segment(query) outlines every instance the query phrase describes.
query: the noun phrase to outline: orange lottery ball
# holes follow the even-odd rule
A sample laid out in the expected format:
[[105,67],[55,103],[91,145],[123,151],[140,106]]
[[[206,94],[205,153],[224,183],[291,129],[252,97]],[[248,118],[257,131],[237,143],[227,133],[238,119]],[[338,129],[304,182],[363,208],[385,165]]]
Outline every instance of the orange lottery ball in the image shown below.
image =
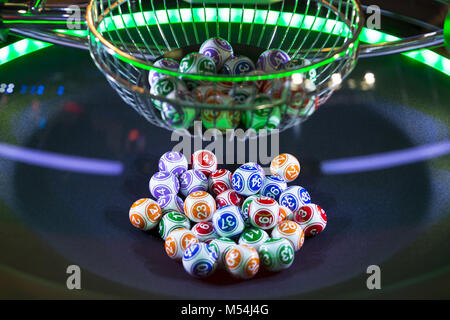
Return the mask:
[[293,221],[288,220],[284,220],[276,225],[271,234],[272,238],[275,239],[280,238],[289,240],[293,244],[294,251],[298,251],[303,245],[305,236],[303,230],[299,224]]
[[141,230],[146,231],[150,230],[157,226],[162,216],[162,213],[160,208],[156,201],[148,198],[143,198],[133,203],[129,211],[129,219],[133,226]]
[[216,203],[213,197],[208,193],[204,191],[197,191],[192,193],[185,199],[184,206],[184,210],[187,217],[191,220],[195,222],[205,222],[211,220],[212,216],[216,209]]
[[198,239],[193,232],[184,228],[181,228],[171,231],[165,241],[165,250],[168,256],[173,259],[177,260],[181,260],[183,256],[184,252],[188,247],[194,243],[199,243]]
[[281,177],[284,181],[288,182],[292,182],[299,176],[301,168],[298,159],[294,156],[290,154],[285,153],[277,156],[271,161],[270,170],[272,174]]

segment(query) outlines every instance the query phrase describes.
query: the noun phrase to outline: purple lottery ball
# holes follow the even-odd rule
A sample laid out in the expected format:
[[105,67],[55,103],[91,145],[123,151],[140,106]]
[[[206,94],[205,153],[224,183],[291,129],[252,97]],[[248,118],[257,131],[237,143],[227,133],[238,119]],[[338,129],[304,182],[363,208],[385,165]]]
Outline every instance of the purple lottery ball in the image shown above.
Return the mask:
[[151,178],[149,182],[149,189],[151,194],[157,199],[163,196],[171,194],[177,194],[180,188],[179,181],[175,175],[167,171],[162,171],[154,174]]
[[179,178],[180,180],[180,190],[183,195],[187,196],[192,193],[198,191],[207,191],[208,187],[208,177],[198,170],[192,169],[181,174]]
[[173,174],[178,177],[184,172],[188,169],[188,164],[187,160],[185,156],[179,152],[169,151],[162,155],[158,163],[159,171],[167,171]]
[[184,209],[184,202],[180,197],[175,194],[167,194],[169,195],[165,195],[158,198],[157,202],[160,207],[163,214],[173,211],[177,211],[178,212],[183,213]]
[[233,50],[230,44],[226,40],[219,38],[210,38],[203,43],[200,48],[199,52],[213,59],[216,65],[217,71],[221,69],[224,63],[233,56]]
[[276,71],[280,70],[284,65],[285,64],[290,61],[289,57],[284,51],[275,49],[276,50],[268,50],[262,53],[257,62],[257,67],[259,70],[268,71],[266,72]]

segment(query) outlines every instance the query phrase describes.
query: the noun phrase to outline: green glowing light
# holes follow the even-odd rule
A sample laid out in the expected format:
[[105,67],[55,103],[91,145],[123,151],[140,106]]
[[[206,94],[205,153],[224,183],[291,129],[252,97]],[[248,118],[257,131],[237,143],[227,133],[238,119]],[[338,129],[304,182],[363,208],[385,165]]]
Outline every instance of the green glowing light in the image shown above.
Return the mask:
[[[157,21],[161,24],[173,23],[202,22],[206,21],[215,22],[249,23],[275,25],[293,28],[297,28],[301,25],[303,29],[310,29],[314,31],[321,31],[338,35],[342,31],[342,36],[351,36],[347,26],[341,22],[331,19],[327,20],[323,18],[283,12],[250,9],[224,8],[205,8],[196,9],[164,10],[151,11],[134,13],[133,16],[125,14],[120,17],[106,17],[99,26],[99,31],[103,32],[115,28],[122,28],[134,26],[156,25]],[[51,46],[51,44],[34,40],[24,39],[0,49],[0,65],[4,64],[25,55]],[[406,53],[402,55],[429,66],[445,74],[450,77],[450,60],[430,50],[425,49]],[[359,40],[366,43],[375,44],[400,40],[398,37],[375,30],[364,28]],[[88,30],[72,30],[58,29],[57,32],[81,37],[88,36]],[[37,21],[9,21],[4,23],[44,23]],[[339,57],[332,57],[322,63],[322,65],[326,64]],[[151,67],[132,62],[145,69],[151,69]],[[217,80],[217,76],[212,77],[205,77],[205,80]],[[282,75],[288,76],[296,71]],[[243,76],[241,81],[249,79]],[[281,76],[273,75],[272,78]],[[308,71],[308,67],[302,71]]]

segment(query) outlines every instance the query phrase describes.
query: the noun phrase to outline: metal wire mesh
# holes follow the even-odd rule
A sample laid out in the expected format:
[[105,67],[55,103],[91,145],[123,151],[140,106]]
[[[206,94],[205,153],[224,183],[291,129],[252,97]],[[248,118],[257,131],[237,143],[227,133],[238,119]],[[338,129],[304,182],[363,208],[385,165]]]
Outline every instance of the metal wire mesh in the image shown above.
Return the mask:
[[[239,127],[257,129],[285,129],[307,119],[332,93],[352,70],[356,61],[362,21],[360,8],[357,0],[341,1],[308,0],[284,1],[268,4],[228,4],[204,2],[136,0],[113,1],[109,0],[93,0],[87,10],[87,19],[90,31],[90,43],[91,54],[96,64],[122,99],[153,124],[170,129],[190,128],[195,120],[201,120],[205,128],[217,128],[222,130]],[[233,48],[235,54],[244,55],[256,62],[261,53],[269,49],[279,49],[287,53],[291,61],[279,70],[269,71],[257,71],[238,75],[198,73],[185,74],[177,70],[167,70],[153,65],[159,58],[169,57],[179,61],[190,52],[197,52],[203,42],[213,37],[218,37],[227,40]],[[152,90],[147,77],[153,70],[167,80],[166,85],[183,82],[172,94],[165,94],[164,90]]]

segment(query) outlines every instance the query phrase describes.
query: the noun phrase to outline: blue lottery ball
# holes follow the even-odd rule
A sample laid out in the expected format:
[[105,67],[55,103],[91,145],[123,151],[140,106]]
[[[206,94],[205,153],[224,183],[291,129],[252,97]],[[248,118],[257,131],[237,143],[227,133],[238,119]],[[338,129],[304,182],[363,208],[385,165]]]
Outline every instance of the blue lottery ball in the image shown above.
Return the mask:
[[255,66],[252,60],[247,57],[243,56],[236,56],[227,60],[224,64],[222,69],[222,73],[232,75],[236,75],[245,74],[255,70]]
[[217,254],[213,247],[205,243],[194,243],[189,246],[185,251],[183,255],[182,262],[184,269],[191,275],[198,278],[203,278],[211,275],[215,270],[217,266],[217,262],[218,258]]
[[297,213],[300,208],[305,205],[311,203],[311,198],[307,190],[300,186],[291,186],[282,192],[279,199],[279,203],[280,205],[288,207],[294,214]]
[[229,205],[220,208],[216,210],[213,216],[212,220],[213,226],[217,234],[222,237],[226,237],[231,238],[239,236],[243,231],[245,227],[244,221],[239,207],[234,205]]
[[278,201],[282,192],[286,189],[287,189],[287,184],[284,180],[279,177],[275,176],[266,176],[263,182],[260,193],[264,196],[270,197]]
[[248,164],[244,164],[235,171],[232,176],[232,186],[235,191],[241,195],[246,196],[257,194],[261,189],[264,177],[262,173],[254,164],[250,163]]

